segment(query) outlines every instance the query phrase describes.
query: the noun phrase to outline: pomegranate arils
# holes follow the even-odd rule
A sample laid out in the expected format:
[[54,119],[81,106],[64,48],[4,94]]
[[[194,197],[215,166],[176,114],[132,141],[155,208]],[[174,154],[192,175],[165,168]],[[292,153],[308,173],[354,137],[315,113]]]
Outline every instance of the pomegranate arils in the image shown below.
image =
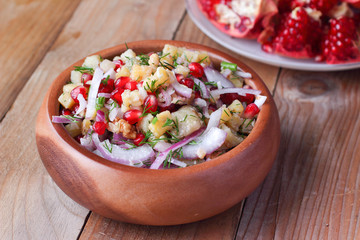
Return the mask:
[[144,102],[145,112],[147,113],[156,112],[157,110],[158,105],[158,101],[156,97],[154,95],[150,95],[147,97],[146,98]]
[[318,60],[325,60],[329,63],[335,63],[354,60],[360,56],[359,48],[357,47],[355,42],[358,40],[355,23],[352,18],[346,17],[342,17],[338,19],[330,19],[330,28],[328,32],[324,37],[321,46],[322,53]]
[[112,92],[111,93],[111,99],[115,100],[119,105],[122,104],[122,97],[121,95],[124,91],[124,89],[119,89],[121,88],[117,89],[116,89]]
[[115,68],[114,69],[115,71],[120,68],[124,65],[126,64],[120,59],[116,60],[114,60],[113,63],[115,63]]
[[140,146],[144,144],[145,143],[140,143],[145,139],[145,135],[141,133],[137,133],[136,137],[133,141],[136,146]]
[[202,65],[196,62],[191,62],[188,66],[188,67],[190,70],[190,74],[195,77],[197,78],[201,78],[204,74],[204,70],[202,66],[200,66]]
[[62,109],[62,115],[68,116],[66,115],[71,115],[72,111],[68,109]]
[[193,89],[194,85],[194,80],[190,78],[187,78],[183,79],[179,82],[182,84],[186,86],[191,89]]
[[128,89],[128,90],[132,91],[137,89],[137,83],[138,85],[137,81],[130,81],[126,83],[125,82],[124,89]]
[[126,84],[127,83],[131,81],[131,78],[129,77],[121,77],[117,79],[114,84],[115,84],[115,88],[124,88],[124,87]]
[[260,110],[256,104],[252,103],[248,105],[247,105],[244,111],[244,117],[248,119],[250,119],[254,117],[254,116],[260,112]]
[[87,95],[87,89],[83,86],[78,86],[74,88],[70,93],[71,96],[73,100],[77,103],[79,103],[79,100],[77,98],[79,94],[82,94],[85,99],[86,99]]
[[89,85],[87,82],[92,80],[93,76],[91,74],[87,73],[83,73],[81,77],[81,82],[85,85]]
[[97,134],[102,135],[105,133],[107,126],[108,125],[104,122],[102,122],[98,121],[93,124],[93,129]]
[[139,110],[135,109],[131,109],[131,110],[126,111],[123,116],[123,120],[124,119],[130,124],[134,124],[141,120],[141,118],[142,112]]
[[305,58],[314,56],[318,49],[314,46],[317,46],[321,35],[321,31],[320,22],[313,19],[309,16],[305,9],[301,7],[296,7],[292,12],[287,14],[283,16],[280,25],[277,30],[277,33],[273,41],[274,48],[273,48],[275,52],[286,56]]
[[185,77],[181,74],[175,74],[176,78],[179,83],[181,83],[181,80],[185,79],[183,78]]

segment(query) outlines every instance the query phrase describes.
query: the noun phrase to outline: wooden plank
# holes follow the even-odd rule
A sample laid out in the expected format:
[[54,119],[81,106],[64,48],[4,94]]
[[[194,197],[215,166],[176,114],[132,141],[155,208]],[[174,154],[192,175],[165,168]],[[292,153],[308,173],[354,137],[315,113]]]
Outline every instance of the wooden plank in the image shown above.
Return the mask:
[[75,61],[95,51],[128,41],[144,39],[171,38],[179,20],[183,12],[165,11],[163,9],[184,9],[184,3],[180,1],[176,3],[164,0],[154,1],[105,1],[100,4],[96,0],[81,1],[81,3],[59,37],[38,66],[18,96],[12,107],[0,124],[0,147],[1,151],[0,158],[0,239],[76,239],[88,214],[88,210],[81,207],[65,195],[53,182],[43,167],[36,149],[34,133],[34,124],[37,112],[46,92],[52,81],[62,70]]
[[119,222],[104,218],[96,214],[92,213],[80,238],[81,239],[135,239],[139,240],[148,239],[164,240],[177,239],[233,239],[235,232],[232,226],[236,226],[239,220],[239,216],[232,213],[235,212],[240,212],[241,204],[239,204],[223,213],[209,219],[189,224],[163,227],[153,226],[144,226]]
[[[215,217],[195,223],[177,226],[167,227],[160,227],[142,226],[117,222],[107,219],[92,213],[80,239],[103,239],[101,238],[110,239],[233,239],[236,231],[241,214],[241,210],[242,202],[231,209]],[[186,14],[175,36],[176,40],[195,42],[219,49],[223,51],[234,55],[235,54],[215,43],[198,29]],[[270,89],[274,90],[278,69],[273,67],[252,61],[236,55],[257,71],[263,78]]]
[[76,8],[80,0],[73,1],[69,0],[60,1],[56,0],[42,1],[32,1],[24,0],[10,1],[2,0],[0,11],[0,53],[0,71],[2,74],[0,80],[0,120],[2,119],[29,78],[36,67],[42,59]]
[[269,176],[260,188],[247,199],[237,235],[238,239],[360,239],[359,213],[360,209],[360,152],[359,148],[360,140],[360,120],[359,116],[360,100],[359,70],[329,73],[318,73],[283,70],[275,94],[275,98],[280,112],[282,136],[282,141],[279,156]]

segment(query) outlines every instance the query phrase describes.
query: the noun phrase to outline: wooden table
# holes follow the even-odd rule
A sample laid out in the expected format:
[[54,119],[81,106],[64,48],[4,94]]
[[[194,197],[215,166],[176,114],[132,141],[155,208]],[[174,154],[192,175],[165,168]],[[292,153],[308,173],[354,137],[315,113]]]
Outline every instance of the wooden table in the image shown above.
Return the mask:
[[193,23],[186,12],[184,1],[108,0],[104,1],[86,0],[16,0],[10,1],[2,0],[0,12],[0,84],[0,239],[199,239],[360,239],[360,187],[360,116],[360,70],[322,73],[283,69],[262,64],[237,56],[258,72],[274,95],[281,119],[282,140],[278,158],[265,181],[245,200],[222,214],[203,221],[179,226],[163,227],[139,226],[106,219],[80,206],[64,194],[54,183],[43,166],[36,149],[34,129],[36,115],[46,91],[55,77],[67,66],[79,59],[98,50],[126,42],[148,39],[174,39],[200,43],[229,52],[204,35]]

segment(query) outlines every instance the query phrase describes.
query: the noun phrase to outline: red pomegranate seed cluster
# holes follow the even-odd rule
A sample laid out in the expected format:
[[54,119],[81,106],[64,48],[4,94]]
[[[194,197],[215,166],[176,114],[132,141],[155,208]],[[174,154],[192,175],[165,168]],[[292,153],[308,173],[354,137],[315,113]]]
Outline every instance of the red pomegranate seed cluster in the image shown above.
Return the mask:
[[[213,0],[198,0],[199,6],[204,13],[214,25],[222,31],[234,37],[243,38],[255,38],[262,45],[262,49],[266,52],[293,58],[312,58],[316,61],[331,64],[347,63],[360,61],[359,22],[360,24],[360,0],[282,0],[278,1],[268,0],[262,0],[254,4],[252,0],[229,1]],[[239,4],[255,6],[248,9],[248,15],[253,17],[253,22],[245,16],[243,11],[239,12]],[[276,13],[273,12],[274,4],[276,5]],[[244,36],[238,32],[248,32]],[[231,20],[226,16],[232,16]],[[251,28],[245,30],[240,28]]]

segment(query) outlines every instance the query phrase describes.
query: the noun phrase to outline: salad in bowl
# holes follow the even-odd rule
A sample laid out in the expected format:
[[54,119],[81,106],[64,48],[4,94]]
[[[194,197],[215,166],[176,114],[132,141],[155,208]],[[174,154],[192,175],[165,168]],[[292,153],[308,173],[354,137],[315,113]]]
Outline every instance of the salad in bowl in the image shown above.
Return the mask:
[[163,169],[185,167],[211,160],[240,144],[250,133],[256,123],[257,115],[268,98],[246,83],[252,78],[252,74],[244,71],[235,63],[224,61],[216,68],[207,52],[166,44],[161,51],[148,53],[136,52],[130,48],[111,59],[105,59],[99,54],[89,56],[78,66],[74,66],[67,83],[63,87],[58,100],[61,106],[60,115],[52,116],[52,123],[64,124],[66,131],[85,148],[110,161],[136,167],[155,169]]

